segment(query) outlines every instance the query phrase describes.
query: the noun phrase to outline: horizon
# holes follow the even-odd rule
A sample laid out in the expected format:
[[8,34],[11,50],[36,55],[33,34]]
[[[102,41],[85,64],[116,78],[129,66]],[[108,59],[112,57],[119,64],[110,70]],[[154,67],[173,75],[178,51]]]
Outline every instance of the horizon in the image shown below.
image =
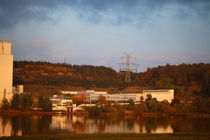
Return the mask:
[[21,0],[17,1],[11,0],[2,0],[0,7],[0,40],[5,40],[12,43],[13,47],[13,53],[15,60],[47,61],[53,63],[61,63],[65,62],[77,65],[91,65],[111,67],[115,70],[118,70],[118,63],[122,62],[121,57],[127,52],[138,59],[134,62],[140,65],[137,72],[144,72],[149,67],[163,66],[167,64],[174,65],[200,63],[210,63],[210,42],[209,38],[210,34],[210,1],[203,0],[181,1],[183,0],[165,1],[163,0],[159,1],[151,0],[147,1],[143,0],[108,0],[104,1],[90,0],[62,0],[58,1],[54,0],[37,1],[29,0]]
[[[15,63],[15,61],[17,62],[21,62],[19,61],[25,62],[23,61],[30,62],[36,62],[34,63],[39,62],[43,63],[47,62],[45,63],[56,64],[62,64],[74,66],[74,65],[77,66],[90,66],[99,67],[103,67],[110,68],[116,71],[116,72],[120,72],[120,70],[116,69],[113,68],[113,67],[102,65],[96,65],[80,64],[73,64],[62,62],[53,62],[41,60],[42,61],[36,60],[38,61],[30,60],[14,60]],[[172,64],[166,63],[165,65],[159,65],[151,67],[147,67],[145,71],[137,71],[137,73],[143,73],[147,71],[148,69],[153,68],[161,67],[163,66],[163,67],[168,65],[171,66],[175,66],[184,65],[182,64],[187,65],[202,64],[210,64],[210,63],[206,62],[208,63],[186,63],[176,64]],[[131,71],[133,72],[132,69]],[[122,69],[121,71],[123,71]]]

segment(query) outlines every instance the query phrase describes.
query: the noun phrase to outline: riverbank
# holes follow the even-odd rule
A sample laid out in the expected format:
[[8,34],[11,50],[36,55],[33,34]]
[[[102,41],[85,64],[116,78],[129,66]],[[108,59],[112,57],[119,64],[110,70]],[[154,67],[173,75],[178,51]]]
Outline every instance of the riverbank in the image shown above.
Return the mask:
[[25,136],[6,137],[1,137],[0,140],[2,139],[9,140],[26,140],[30,139],[37,140],[140,140],[138,139],[145,140],[169,140],[167,139],[174,140],[205,140],[210,139],[210,133],[176,133],[172,134],[72,134],[54,135],[43,135]]
[[52,112],[38,111],[31,111],[30,110],[28,111],[15,110],[11,109],[9,110],[0,110],[0,115],[13,115],[11,116],[16,115],[49,115],[62,114],[58,112]]
[[117,114],[115,113],[100,113],[96,116],[105,117],[117,117],[117,116],[129,118],[140,118],[138,117],[147,118],[152,118],[167,117],[183,117],[198,118],[210,118],[210,114],[198,113],[191,113],[177,114],[173,115],[165,113],[157,112],[145,112],[140,114],[130,113]]
[[[121,117],[123,116],[135,118],[144,117],[148,118],[149,117],[155,118],[156,117],[183,117],[206,118],[210,118],[210,114],[198,113],[188,113],[176,115],[172,115],[158,112],[145,112],[138,115],[133,113],[125,113],[121,115]],[[9,109],[11,110],[0,110],[0,115],[7,115],[11,116],[22,115],[57,115],[55,114],[67,115],[66,113],[62,112],[54,112],[36,111],[25,111],[15,110]],[[98,116],[105,117],[114,117],[118,116],[118,114],[114,113],[102,113]],[[86,117],[88,116],[88,112],[79,112],[78,111],[71,114],[67,114],[69,115],[87,116]]]

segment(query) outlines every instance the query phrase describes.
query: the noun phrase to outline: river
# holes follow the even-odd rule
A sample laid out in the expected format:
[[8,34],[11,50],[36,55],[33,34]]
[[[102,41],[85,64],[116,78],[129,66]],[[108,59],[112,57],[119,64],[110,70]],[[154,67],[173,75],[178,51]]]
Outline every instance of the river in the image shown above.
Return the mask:
[[210,118],[195,118],[177,117],[155,118],[143,118],[139,117],[131,118],[118,118],[120,117],[104,118],[99,117],[93,118],[80,116],[50,115],[43,115],[39,116],[36,115],[32,116],[0,116],[0,136],[21,136],[26,135],[49,134],[82,134],[105,133],[162,133],[166,133],[189,132],[210,132]]

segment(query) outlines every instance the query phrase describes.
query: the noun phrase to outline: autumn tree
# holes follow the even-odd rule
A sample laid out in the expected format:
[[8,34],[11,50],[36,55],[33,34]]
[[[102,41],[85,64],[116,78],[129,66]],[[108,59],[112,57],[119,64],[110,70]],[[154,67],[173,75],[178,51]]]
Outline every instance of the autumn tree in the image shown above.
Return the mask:
[[33,103],[32,96],[28,94],[22,94],[21,103],[23,109],[26,110],[32,109],[31,108]]
[[4,98],[2,101],[2,107],[0,108],[5,109],[9,109],[10,108],[10,104],[8,100],[6,99],[8,98]]
[[71,96],[71,100],[77,105],[79,105],[83,103],[85,103],[87,98],[85,94],[81,94],[78,96]]
[[203,79],[203,92],[207,94],[209,97],[210,95],[210,70],[204,74]]
[[97,101],[96,100],[97,104],[102,105],[107,104],[107,102],[106,97],[101,95],[101,97],[100,95]]

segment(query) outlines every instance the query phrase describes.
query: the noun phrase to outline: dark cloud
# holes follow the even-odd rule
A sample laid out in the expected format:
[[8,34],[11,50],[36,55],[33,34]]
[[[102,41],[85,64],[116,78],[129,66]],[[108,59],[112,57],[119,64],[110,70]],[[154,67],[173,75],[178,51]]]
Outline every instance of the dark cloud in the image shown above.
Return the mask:
[[116,16],[116,23],[121,23],[127,20],[132,20],[131,16],[138,16],[145,17],[156,10],[158,10],[168,4],[176,4],[184,6],[189,8],[199,14],[203,16],[209,16],[210,10],[210,1],[208,0],[150,0],[0,0],[0,28],[5,28],[13,26],[17,23],[21,21],[33,19],[34,20],[49,20],[49,13],[53,11],[61,9],[65,7],[69,7],[74,9],[78,12],[80,16],[91,21],[99,21],[103,12],[110,11]]

